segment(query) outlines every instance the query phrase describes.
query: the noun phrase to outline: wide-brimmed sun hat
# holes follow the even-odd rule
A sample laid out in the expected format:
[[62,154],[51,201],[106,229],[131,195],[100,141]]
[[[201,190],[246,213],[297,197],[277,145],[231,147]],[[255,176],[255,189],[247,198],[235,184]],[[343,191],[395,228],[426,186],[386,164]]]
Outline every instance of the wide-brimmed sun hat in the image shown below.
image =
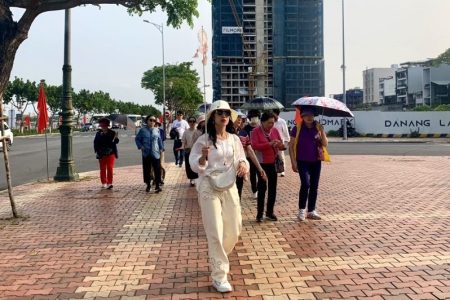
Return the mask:
[[223,100],[217,100],[211,104],[210,109],[206,117],[206,122],[208,122],[208,121],[211,116],[212,112],[216,111],[217,110],[228,110],[231,112],[231,116],[230,117],[232,122],[234,122],[237,118],[238,115],[236,111],[230,108],[229,103]]
[[197,123],[200,123],[205,121],[205,114],[201,114],[197,119]]

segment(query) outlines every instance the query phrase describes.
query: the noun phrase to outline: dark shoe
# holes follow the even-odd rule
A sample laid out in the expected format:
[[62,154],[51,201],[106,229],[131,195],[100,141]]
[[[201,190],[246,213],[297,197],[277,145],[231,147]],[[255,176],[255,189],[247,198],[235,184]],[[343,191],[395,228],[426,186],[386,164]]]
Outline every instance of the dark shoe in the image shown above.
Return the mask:
[[179,167],[182,168],[182,164],[179,164]]
[[147,194],[150,190],[150,184],[147,184],[146,189]]
[[261,223],[263,221],[263,217],[261,216],[257,216],[256,218],[256,222]]
[[155,193],[159,193],[163,190],[159,187],[158,187],[155,189]]
[[160,184],[163,185],[164,185],[164,181],[161,181]]
[[270,215],[266,215],[266,219],[270,220],[271,221],[278,221],[277,217],[275,216],[277,215],[272,214]]
[[107,189],[110,190],[111,190],[113,189],[113,185],[111,184],[109,185],[108,185]]

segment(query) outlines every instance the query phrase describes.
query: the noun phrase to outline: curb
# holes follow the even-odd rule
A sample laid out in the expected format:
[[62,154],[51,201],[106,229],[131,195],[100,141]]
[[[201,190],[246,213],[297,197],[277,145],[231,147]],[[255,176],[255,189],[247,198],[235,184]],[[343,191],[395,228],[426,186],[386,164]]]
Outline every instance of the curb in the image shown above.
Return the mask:
[[412,136],[411,134],[380,134],[368,133],[366,134],[361,134],[360,137],[382,138],[450,138],[450,134],[420,134],[416,136]]

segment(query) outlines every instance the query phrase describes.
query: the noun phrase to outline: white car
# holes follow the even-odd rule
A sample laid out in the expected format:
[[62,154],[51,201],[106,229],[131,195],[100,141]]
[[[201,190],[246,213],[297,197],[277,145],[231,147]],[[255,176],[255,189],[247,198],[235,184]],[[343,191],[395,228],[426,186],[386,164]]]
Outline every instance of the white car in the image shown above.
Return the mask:
[[[4,122],[5,136],[10,138],[9,139],[7,142],[8,151],[10,148],[13,143],[14,137],[12,132],[8,125],[5,123]],[[0,142],[0,149],[4,148],[3,147],[3,142]],[[1,132],[0,134],[1,136]]]

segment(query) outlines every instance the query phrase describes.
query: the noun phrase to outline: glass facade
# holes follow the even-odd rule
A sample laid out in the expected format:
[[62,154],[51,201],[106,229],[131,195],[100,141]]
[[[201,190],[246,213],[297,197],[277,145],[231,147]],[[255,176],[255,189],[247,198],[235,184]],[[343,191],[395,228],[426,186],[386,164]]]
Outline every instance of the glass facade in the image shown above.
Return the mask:
[[[212,0],[213,37],[213,80],[214,100],[221,99],[228,101],[236,108],[255,96],[257,81],[264,81],[264,89],[262,93],[266,96],[272,96],[281,102],[287,107],[296,99],[303,96],[324,96],[323,26],[323,0]],[[223,31],[225,27],[242,27],[242,34],[231,34]],[[264,50],[257,55],[256,46],[257,39],[263,41]],[[261,15],[264,23],[259,23],[255,20]],[[256,37],[256,32],[260,32],[261,37]]]

